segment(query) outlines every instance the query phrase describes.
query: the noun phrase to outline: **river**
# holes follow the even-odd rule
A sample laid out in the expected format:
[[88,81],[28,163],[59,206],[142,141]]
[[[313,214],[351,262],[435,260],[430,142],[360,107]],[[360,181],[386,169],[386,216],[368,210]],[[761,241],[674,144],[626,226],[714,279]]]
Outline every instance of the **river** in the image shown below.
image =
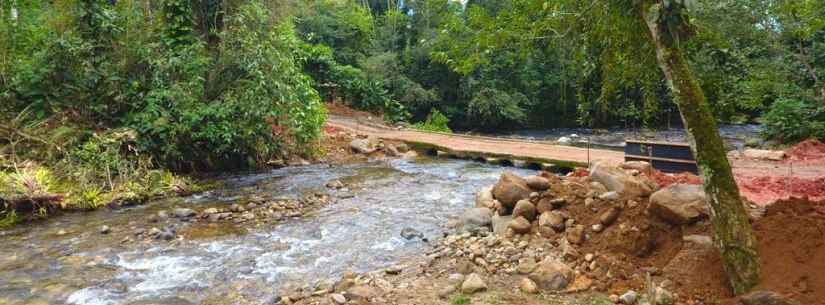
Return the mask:
[[[683,128],[673,128],[657,130],[645,130],[634,128],[621,128],[620,127],[605,129],[575,128],[560,128],[544,130],[519,130],[506,133],[490,134],[494,136],[521,139],[558,141],[565,142],[570,145],[585,146],[589,143],[593,146],[603,148],[621,150],[626,139],[687,143],[687,134]],[[719,126],[720,134],[730,149],[741,149],[749,139],[760,139],[763,126],[751,124],[740,125],[723,124]]]
[[[229,304],[241,299],[264,304],[273,302],[284,285],[314,285],[322,279],[337,277],[346,270],[368,272],[394,265],[408,257],[422,254],[428,247],[425,241],[403,239],[399,233],[406,228],[415,228],[432,241],[441,236],[449,219],[473,205],[474,192],[483,186],[493,184],[504,170],[511,170],[523,175],[529,170],[498,167],[465,161],[424,159],[415,161],[393,160],[333,167],[321,165],[280,169],[262,173],[238,174],[220,178],[223,186],[213,191],[188,197],[154,201],[138,207],[61,215],[36,223],[23,225],[0,233],[0,304],[77,304],[100,305],[123,304]],[[146,221],[159,212],[181,206],[201,210],[207,207],[224,206],[255,196],[267,199],[300,197],[312,193],[328,193],[337,201],[313,213],[274,224],[252,225],[223,224],[219,226],[169,219],[167,224],[154,224]],[[187,239],[168,242],[157,240],[127,240],[135,231],[161,225],[174,225],[181,232],[202,232]],[[329,191],[324,185],[335,178],[346,182],[347,190]],[[97,229],[103,225],[111,226],[111,234],[100,234]]]

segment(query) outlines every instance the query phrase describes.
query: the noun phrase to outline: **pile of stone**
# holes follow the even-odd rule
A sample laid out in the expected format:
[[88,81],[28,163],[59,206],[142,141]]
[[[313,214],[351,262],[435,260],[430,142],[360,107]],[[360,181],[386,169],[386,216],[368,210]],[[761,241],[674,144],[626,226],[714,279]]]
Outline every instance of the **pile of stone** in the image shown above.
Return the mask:
[[352,304],[369,303],[384,304],[388,302],[383,298],[385,293],[395,288],[392,284],[377,273],[367,274],[360,274],[350,271],[345,271],[339,281],[328,279],[318,281],[312,285],[294,286],[287,284],[281,290],[281,295],[278,299],[278,304],[294,304],[299,303],[320,304],[328,304],[339,305],[348,303]]
[[[643,225],[622,220],[622,215],[633,209],[633,215],[645,215],[677,226],[688,225],[708,217],[707,199],[700,185],[675,185],[659,190],[656,183],[642,175],[649,170],[649,164],[641,162],[628,162],[618,167],[596,162],[588,172],[580,172],[562,177],[547,173],[523,178],[511,173],[504,173],[495,185],[483,188],[476,194],[475,207],[465,211],[456,225],[456,232],[442,240],[439,254],[454,259],[460,274],[469,273],[522,275],[517,288],[526,293],[536,293],[540,291],[579,291],[589,289],[605,290],[606,286],[594,284],[592,278],[604,279],[612,277],[610,268],[617,265],[628,265],[609,253],[583,253],[582,249],[595,236],[611,230],[615,232],[638,232]],[[616,301],[629,304],[631,294],[616,297]]]

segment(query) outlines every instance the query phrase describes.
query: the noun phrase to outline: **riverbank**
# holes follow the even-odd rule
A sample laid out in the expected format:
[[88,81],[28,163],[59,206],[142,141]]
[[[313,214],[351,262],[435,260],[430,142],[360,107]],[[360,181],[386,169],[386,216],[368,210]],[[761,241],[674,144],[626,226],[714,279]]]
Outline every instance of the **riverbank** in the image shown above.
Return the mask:
[[[734,298],[729,287],[718,250],[712,243],[712,231],[701,188],[684,185],[671,185],[660,190],[633,168],[626,174],[619,169],[597,168],[588,173],[580,172],[561,178],[546,174],[522,178],[506,173],[494,186],[481,188],[476,197],[475,206],[452,221],[447,234],[424,253],[392,267],[361,275],[348,273],[330,286],[283,291],[280,302],[284,304],[644,304],[794,304],[792,298],[804,304],[815,304],[824,297],[825,279],[820,272],[823,263],[815,258],[825,254],[820,235],[825,228],[825,214],[819,208],[825,204],[796,199],[776,203],[764,208],[749,206],[761,258],[762,281],[752,294]],[[620,190],[609,181],[618,181],[625,186]]]

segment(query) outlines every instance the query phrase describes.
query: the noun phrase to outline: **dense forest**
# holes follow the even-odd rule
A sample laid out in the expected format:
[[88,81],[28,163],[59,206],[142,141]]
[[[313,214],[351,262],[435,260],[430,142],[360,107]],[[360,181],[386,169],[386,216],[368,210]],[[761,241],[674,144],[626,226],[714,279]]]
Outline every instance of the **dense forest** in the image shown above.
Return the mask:
[[[146,176],[145,172],[159,168],[180,171],[255,168],[296,153],[308,158],[317,155],[325,114],[324,102],[342,103],[354,108],[383,114],[389,122],[409,122],[422,129],[491,130],[566,127],[669,127],[682,123],[646,32],[637,31],[617,6],[598,1],[474,0],[463,2],[444,0],[276,0],[76,0],[30,1],[2,0],[0,6],[0,162],[12,172],[1,177],[13,188],[5,193],[51,193],[55,190],[32,188],[20,177],[33,177],[45,185],[52,180],[82,185],[73,200],[93,207],[112,200],[100,195],[142,197],[159,183],[167,190],[182,188],[174,176],[164,171]],[[718,121],[734,123],[760,122],[766,126],[765,137],[783,142],[825,137],[825,3],[820,1],[728,0],[724,1],[688,1],[692,28],[682,47]],[[63,168],[58,172],[20,165],[29,159]],[[20,175],[20,168],[31,168],[29,175]]]

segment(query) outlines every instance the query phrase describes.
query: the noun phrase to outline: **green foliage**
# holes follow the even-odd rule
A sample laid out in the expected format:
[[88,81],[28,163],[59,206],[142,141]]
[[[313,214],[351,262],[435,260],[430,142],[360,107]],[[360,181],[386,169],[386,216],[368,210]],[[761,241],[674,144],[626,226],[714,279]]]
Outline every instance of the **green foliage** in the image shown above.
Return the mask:
[[[41,119],[63,113],[75,113],[79,120],[106,128],[128,128],[136,131],[136,151],[153,156],[153,162],[183,170],[249,167],[259,166],[269,159],[290,151],[311,151],[325,117],[319,97],[296,54],[301,44],[289,20],[277,18],[270,8],[257,1],[232,7],[232,14],[215,14],[213,10],[194,10],[190,1],[166,0],[160,2],[159,18],[153,18],[151,8],[144,0],[122,0],[113,5],[108,0],[83,0],[25,5],[20,25],[5,28],[1,39],[14,43],[2,47],[4,61],[0,65],[0,80],[4,84],[0,97],[4,106],[11,105],[7,111],[17,112],[26,107]],[[199,13],[221,19],[202,26],[204,16]],[[197,30],[208,26],[212,32],[201,35]]]
[[530,103],[524,94],[519,93],[509,94],[506,92],[490,88],[484,88],[474,95],[468,106],[467,113],[467,117],[472,120],[483,121],[487,123],[485,125],[492,127],[498,127],[508,123],[512,123],[517,125],[525,121],[526,115],[522,107]]
[[781,99],[774,103],[764,117],[765,128],[765,136],[769,138],[787,142],[804,140],[810,138],[825,139],[825,106],[811,102],[796,100]]
[[429,114],[424,122],[420,122],[413,125],[416,130],[439,132],[450,133],[453,131],[449,127],[449,118],[448,118],[436,109],[432,109],[430,114]]
[[450,305],[466,305],[470,304],[470,299],[466,296],[462,294],[461,294],[454,296],[450,301]]

